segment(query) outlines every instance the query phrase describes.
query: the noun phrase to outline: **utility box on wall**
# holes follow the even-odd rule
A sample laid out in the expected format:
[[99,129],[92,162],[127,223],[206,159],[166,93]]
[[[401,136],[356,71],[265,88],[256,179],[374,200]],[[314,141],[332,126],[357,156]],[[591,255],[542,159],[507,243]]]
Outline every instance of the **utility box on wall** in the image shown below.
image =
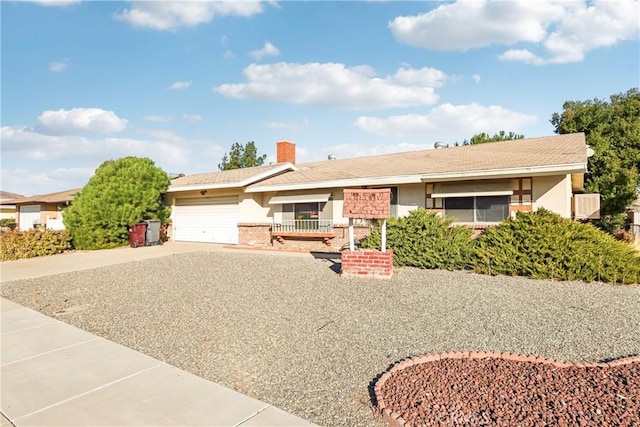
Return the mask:
[[574,219],[600,219],[600,193],[591,193],[589,194],[575,194],[572,199]]

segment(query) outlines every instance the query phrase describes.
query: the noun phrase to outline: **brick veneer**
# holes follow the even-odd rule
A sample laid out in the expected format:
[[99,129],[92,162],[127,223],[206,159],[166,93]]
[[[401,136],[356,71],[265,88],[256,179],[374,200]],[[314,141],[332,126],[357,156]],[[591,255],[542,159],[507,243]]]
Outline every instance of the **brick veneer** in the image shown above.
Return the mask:
[[374,250],[369,250],[351,251],[347,250],[342,252],[341,263],[341,274],[345,276],[370,277],[381,278],[391,278],[393,273],[393,250],[390,249],[385,252]]
[[466,351],[457,351],[459,352],[433,353],[408,358],[398,362],[380,376],[375,383],[374,388],[374,392],[377,403],[378,410],[382,413],[383,417],[388,423],[390,427],[404,427],[408,425],[401,415],[388,407],[381,392],[384,383],[396,372],[417,364],[428,363],[446,359],[482,359],[487,358],[500,359],[521,362],[528,362],[546,364],[559,368],[576,367],[584,368],[601,367],[613,367],[627,364],[640,362],[640,355],[625,358],[603,363],[581,363],[565,362],[552,359],[527,355],[499,352],[490,353],[486,352]]
[[[343,247],[348,246],[349,241],[347,224],[338,224],[334,225],[334,229],[335,237],[329,240],[329,245],[325,244],[321,238],[288,237],[284,237],[281,242],[271,237],[271,223],[238,223],[239,245],[261,248],[293,250],[302,251],[319,251],[323,252],[332,251],[340,251]],[[367,224],[366,226],[354,226],[355,239],[360,240],[369,235],[371,229]]]
[[239,243],[240,245],[253,246],[265,246],[269,245],[271,238],[271,223],[238,223]]

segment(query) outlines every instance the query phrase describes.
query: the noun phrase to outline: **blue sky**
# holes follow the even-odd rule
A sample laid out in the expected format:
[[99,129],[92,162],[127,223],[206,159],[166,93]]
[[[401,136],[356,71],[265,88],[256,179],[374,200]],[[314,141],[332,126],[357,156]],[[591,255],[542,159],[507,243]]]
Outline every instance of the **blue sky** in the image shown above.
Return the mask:
[[562,111],[564,101],[601,98],[640,86],[640,9],[638,0],[563,1],[551,0],[463,0],[455,2],[338,1],[295,2],[116,1],[1,1],[1,120],[2,190],[28,195],[59,191],[84,185],[102,161],[130,155],[149,157],[169,173],[215,172],[223,154],[236,142],[255,141],[260,153],[275,161],[275,142],[284,138],[297,143],[297,162],[323,160],[331,153],[340,158],[432,148],[435,141],[455,143],[481,132],[513,131],[529,137],[552,135],[551,114]]

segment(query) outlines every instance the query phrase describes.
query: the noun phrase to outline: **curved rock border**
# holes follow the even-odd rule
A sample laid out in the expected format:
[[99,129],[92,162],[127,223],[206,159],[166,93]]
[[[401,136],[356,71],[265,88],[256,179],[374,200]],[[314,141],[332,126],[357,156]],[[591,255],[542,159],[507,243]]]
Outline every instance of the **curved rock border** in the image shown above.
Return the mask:
[[510,361],[539,363],[551,365],[558,368],[577,367],[582,368],[605,367],[612,367],[634,363],[640,363],[640,355],[633,356],[602,363],[582,363],[564,362],[548,358],[501,352],[503,353],[493,352],[493,353],[470,351],[460,351],[456,352],[434,353],[416,356],[404,359],[396,363],[379,377],[374,386],[374,391],[378,409],[382,413],[383,417],[388,423],[390,427],[406,427],[407,425],[405,421],[400,414],[388,408],[385,403],[381,391],[382,387],[387,380],[396,372],[414,365],[427,363],[445,359],[480,359],[489,358],[506,360]]

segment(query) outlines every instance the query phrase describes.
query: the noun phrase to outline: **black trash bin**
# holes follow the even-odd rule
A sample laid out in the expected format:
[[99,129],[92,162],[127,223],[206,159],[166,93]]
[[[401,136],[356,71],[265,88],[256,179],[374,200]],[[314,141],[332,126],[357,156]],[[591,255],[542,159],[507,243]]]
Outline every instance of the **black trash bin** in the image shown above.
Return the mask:
[[139,223],[129,226],[129,240],[131,248],[136,248],[140,246],[144,246],[146,239],[147,223]]
[[161,221],[157,220],[146,220],[142,222],[146,224],[146,239],[145,246],[157,245],[161,244],[160,231]]

